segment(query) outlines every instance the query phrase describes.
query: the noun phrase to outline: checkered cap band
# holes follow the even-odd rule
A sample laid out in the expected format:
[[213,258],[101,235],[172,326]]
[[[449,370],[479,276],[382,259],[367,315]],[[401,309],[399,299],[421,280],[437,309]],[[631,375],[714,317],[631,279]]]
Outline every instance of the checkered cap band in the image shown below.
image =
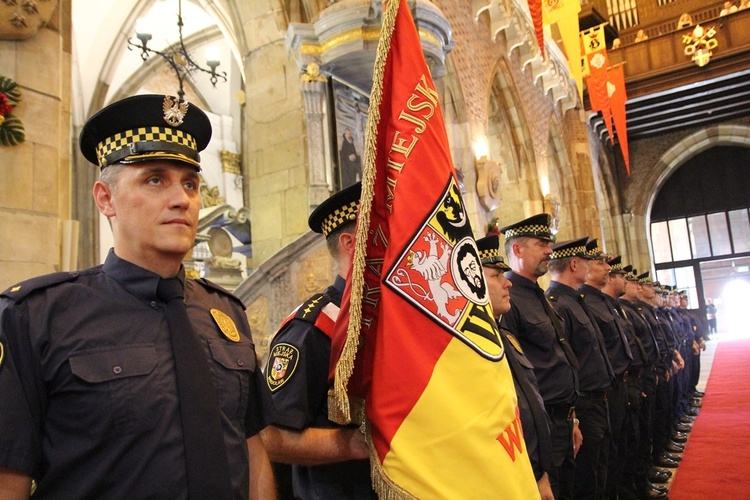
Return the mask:
[[498,257],[502,258],[500,253],[499,248],[491,248],[493,249],[481,250],[479,252],[480,259],[483,263],[486,260],[494,259]]
[[528,225],[526,226],[521,226],[506,230],[504,234],[506,238],[526,236],[540,237],[542,238],[553,239],[553,235],[548,225]]
[[321,228],[324,236],[326,237],[340,227],[346,223],[356,220],[359,202],[357,201],[353,201],[346,205],[335,210],[322,221]]
[[562,249],[557,250],[552,252],[550,259],[554,260],[567,258],[570,257],[582,257],[586,255],[586,251],[585,246],[576,246],[578,247],[573,247]]
[[652,279],[649,277],[644,277],[646,278],[642,278],[638,279],[639,284],[644,285],[652,285],[653,283]]
[[188,133],[181,130],[168,127],[142,127],[137,129],[120,132],[106,139],[98,144],[96,150],[99,166],[107,166],[130,155],[142,154],[152,152],[166,152],[186,155],[194,160],[198,161],[197,145],[195,139]]
[[639,281],[635,274],[631,272],[626,272],[625,277],[624,275],[625,280],[633,282],[637,282]]
[[586,252],[586,257],[590,259],[598,259],[605,256],[605,254],[600,250],[601,249],[597,246]]
[[617,273],[619,272],[624,274],[622,267],[623,269],[622,263],[616,263],[614,264],[610,264],[611,270],[608,272],[613,273]]

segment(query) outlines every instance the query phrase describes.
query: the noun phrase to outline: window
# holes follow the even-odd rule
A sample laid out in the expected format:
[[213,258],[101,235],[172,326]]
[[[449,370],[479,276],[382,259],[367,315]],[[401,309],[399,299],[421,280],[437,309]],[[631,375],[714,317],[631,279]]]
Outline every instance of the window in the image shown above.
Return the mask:
[[692,258],[690,241],[688,235],[688,230],[685,219],[676,219],[668,221],[669,232],[670,236],[673,260],[675,261],[688,260]]
[[655,264],[656,263],[672,262],[671,247],[667,222],[658,222],[651,225],[652,240]]
[[690,236],[691,249],[694,258],[711,257],[711,248],[705,216],[699,216],[697,217],[690,217],[687,219]]
[[741,253],[750,251],[750,223],[748,219],[748,212],[746,209],[742,209],[728,212],[734,249],[734,253]]
[[712,246],[712,252],[714,256],[723,255],[727,255],[732,253],[727,223],[726,213],[720,213],[707,214],[707,217],[710,230],[710,234]]

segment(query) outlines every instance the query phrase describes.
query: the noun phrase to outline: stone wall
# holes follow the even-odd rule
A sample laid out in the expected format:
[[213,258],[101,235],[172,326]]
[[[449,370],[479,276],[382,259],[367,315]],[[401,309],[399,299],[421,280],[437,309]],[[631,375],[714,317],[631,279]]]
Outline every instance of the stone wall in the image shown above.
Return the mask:
[[0,146],[0,226],[4,235],[0,240],[0,289],[36,275],[61,270],[63,222],[71,218],[71,99],[71,51],[70,0],[62,0],[58,5],[49,23],[29,39],[14,41],[0,41],[0,75],[13,79],[20,85],[23,100],[14,113],[25,124],[26,142],[16,146]]

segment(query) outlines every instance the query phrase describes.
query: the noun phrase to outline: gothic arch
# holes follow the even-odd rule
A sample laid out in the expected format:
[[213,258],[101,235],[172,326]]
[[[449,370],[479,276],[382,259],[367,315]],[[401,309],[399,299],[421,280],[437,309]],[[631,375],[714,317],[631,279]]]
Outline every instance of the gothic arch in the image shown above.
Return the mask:
[[[578,236],[578,225],[577,214],[578,198],[575,186],[575,181],[566,146],[563,139],[561,125],[553,114],[549,122],[548,159],[549,183],[549,191],[545,196],[544,210],[557,211],[551,215],[557,218],[558,239],[569,239]],[[559,205],[555,210],[555,203]]]

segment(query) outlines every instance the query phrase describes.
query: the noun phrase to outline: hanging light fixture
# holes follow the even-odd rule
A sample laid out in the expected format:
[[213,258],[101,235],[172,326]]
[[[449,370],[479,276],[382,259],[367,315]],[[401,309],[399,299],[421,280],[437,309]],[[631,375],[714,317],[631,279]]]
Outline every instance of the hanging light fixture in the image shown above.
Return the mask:
[[147,19],[139,18],[136,22],[135,28],[137,41],[129,38],[128,43],[129,50],[140,50],[142,60],[146,62],[153,53],[162,57],[171,67],[178,79],[179,85],[178,96],[181,101],[184,96],[183,81],[186,76],[196,70],[209,74],[211,83],[215,87],[219,79],[227,81],[226,72],[217,73],[217,68],[220,64],[220,52],[218,48],[211,46],[206,49],[206,64],[209,69],[202,67],[192,59],[185,45],[182,32],[183,26],[181,0],[178,0],[178,22],[179,40],[163,51],[156,50],[148,47],[148,43],[152,38],[152,29]]

